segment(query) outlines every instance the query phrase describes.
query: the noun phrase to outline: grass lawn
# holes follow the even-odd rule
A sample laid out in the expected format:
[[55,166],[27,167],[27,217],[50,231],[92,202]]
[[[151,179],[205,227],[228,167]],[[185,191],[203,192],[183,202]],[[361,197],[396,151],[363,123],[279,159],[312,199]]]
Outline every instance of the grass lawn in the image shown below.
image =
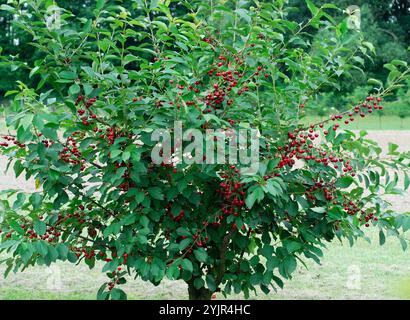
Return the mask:
[[[344,129],[355,130],[410,130],[410,117],[402,119],[397,116],[384,116],[380,117],[377,115],[374,115],[363,118],[357,119],[353,122],[347,125],[342,122],[340,127]],[[317,123],[324,120],[328,119],[328,117],[308,116],[301,121],[306,124]]]
[[[372,230],[368,233],[372,241],[372,245],[362,239],[352,248],[346,243],[341,244],[337,242],[330,244],[327,249],[321,265],[308,261],[308,271],[301,265],[296,272],[292,281],[286,281],[284,289],[266,296],[260,293],[250,299],[410,299],[410,256],[408,252],[403,252],[398,241],[393,238],[388,238],[385,246],[379,246],[377,230]],[[95,299],[96,292],[101,284],[106,280],[105,275],[100,273],[101,266],[97,266],[93,271],[84,266],[75,267],[67,263],[59,263],[53,272],[43,267],[32,268],[23,273],[19,273],[0,280],[0,299]],[[130,276],[129,283],[123,286],[130,299],[187,299],[186,288],[184,282],[177,282],[165,281],[157,287],[138,279],[134,281]],[[53,279],[58,279],[59,286],[53,285]],[[242,296],[232,296],[230,297],[241,300]],[[222,295],[218,295],[216,299],[223,299]]]

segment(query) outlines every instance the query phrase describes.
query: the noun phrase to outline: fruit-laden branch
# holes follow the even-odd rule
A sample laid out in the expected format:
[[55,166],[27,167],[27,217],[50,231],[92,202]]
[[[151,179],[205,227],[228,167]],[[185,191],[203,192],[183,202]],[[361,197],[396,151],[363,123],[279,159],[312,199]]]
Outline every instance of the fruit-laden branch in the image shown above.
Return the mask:
[[[11,138],[15,141],[17,141],[17,136],[12,134],[0,134],[0,138]],[[93,162],[86,162],[93,166],[99,169],[103,169],[104,167],[97,163]],[[60,141],[61,140],[55,140],[57,141],[53,141],[53,143],[57,143],[64,147],[68,146],[67,145],[67,144]],[[82,160],[86,160],[86,158],[82,157],[79,158]],[[5,144],[4,146],[6,146]]]

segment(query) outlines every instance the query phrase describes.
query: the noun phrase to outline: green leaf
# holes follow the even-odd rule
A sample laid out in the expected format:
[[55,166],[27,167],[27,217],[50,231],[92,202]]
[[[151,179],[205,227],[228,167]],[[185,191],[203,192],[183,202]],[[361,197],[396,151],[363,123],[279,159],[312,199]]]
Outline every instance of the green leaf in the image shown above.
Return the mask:
[[121,289],[117,288],[113,288],[111,291],[111,299],[114,300],[127,300],[127,296],[125,292]]
[[276,256],[272,256],[267,259],[266,266],[267,270],[271,271],[278,267],[280,263],[280,260]]
[[334,4],[330,3],[325,3],[327,4],[322,5],[321,8],[326,9],[333,9],[337,10],[340,8]]
[[104,283],[99,289],[97,293],[97,300],[107,300],[107,299],[109,295],[109,293],[107,292],[105,292],[106,287],[107,289],[108,284],[106,283]]
[[41,131],[44,136],[45,137],[52,140],[53,141],[57,141],[58,139],[57,130],[49,127],[44,127]]
[[75,253],[74,253],[70,251],[69,251],[67,255],[67,260],[72,263],[76,263],[78,259]]
[[125,162],[129,160],[131,156],[131,153],[128,151],[124,151],[122,154],[122,160]]
[[7,91],[4,95],[5,98],[9,96],[20,92],[17,90],[9,90],[11,91]]
[[24,170],[24,166],[22,165],[21,161],[18,160],[14,163],[13,168],[15,173],[15,177],[18,178]]
[[48,246],[48,252],[47,256],[51,262],[55,262],[58,258],[59,256],[58,252],[55,247],[51,246]]
[[21,226],[15,221],[13,220],[9,222],[10,227],[11,227],[16,231],[17,231],[18,234],[23,235],[25,234],[25,230],[21,228]]
[[36,220],[34,223],[34,229],[37,234],[40,235],[40,236],[45,234],[46,230],[46,226],[45,222],[40,220]]
[[157,8],[158,6],[158,0],[151,0],[150,3],[149,9],[152,9],[150,10]]
[[244,19],[247,23],[251,23],[252,20],[249,14],[248,10],[242,9],[243,8],[239,8],[234,11],[238,14],[238,16]]
[[15,12],[16,9],[15,8],[11,6],[6,4],[2,4],[0,7],[0,11],[1,10],[12,12]]
[[[362,42],[362,44],[368,48],[371,52],[375,54],[376,52],[375,46],[372,43],[368,42],[364,41],[366,42]],[[381,85],[382,86],[383,86],[382,82]]]
[[295,271],[297,264],[296,260],[294,256],[289,255],[288,257],[287,255],[283,262],[284,263],[284,267],[288,275],[290,275]]
[[286,210],[288,214],[292,217],[294,217],[298,214],[299,210],[298,203],[294,201],[290,201],[286,206]]
[[180,236],[191,237],[192,235],[187,229],[183,227],[179,227],[176,231],[176,233]]
[[136,199],[138,203],[142,202],[143,198],[144,200],[145,193],[142,191],[135,188],[130,188],[127,193],[127,197],[132,198],[136,197],[135,198],[135,201]]
[[249,280],[250,284],[254,286],[261,284],[261,283],[263,280],[263,274],[260,272],[256,272],[252,274]]
[[332,143],[335,138],[336,134],[336,133],[332,128],[334,127],[332,127],[327,130],[328,132],[328,134],[326,136],[326,141]]
[[26,199],[26,195],[23,193],[19,193],[16,200],[13,204],[13,209],[16,210],[20,209],[23,205]]
[[59,75],[61,79],[71,80],[75,80],[77,78],[77,74],[71,71],[61,71]]
[[117,158],[122,152],[123,151],[119,149],[115,149],[111,151],[110,154],[110,158],[113,159]]
[[193,238],[185,238],[187,239],[183,239],[180,243],[179,246],[179,250],[181,251],[187,248],[190,243],[191,245],[192,239]]
[[183,270],[186,271],[190,272],[191,274],[193,271],[193,266],[192,262],[188,259],[183,259],[180,264]]
[[213,275],[209,274],[206,277],[206,281],[207,287],[208,287],[210,291],[215,292],[216,290],[216,283],[214,278]]
[[194,254],[196,259],[201,262],[206,262],[206,261],[208,257],[208,255],[206,251],[202,248],[197,248],[199,249],[194,250]]
[[351,184],[355,181],[353,177],[349,176],[344,176],[338,180],[335,185],[336,187],[345,189],[346,188],[350,187]]
[[33,248],[31,244],[22,243],[20,246],[19,254],[20,254],[23,261],[26,266],[28,262],[31,258],[33,254],[34,253]]
[[148,193],[149,193],[151,197],[157,200],[164,200],[164,196],[161,189],[158,187],[152,187],[148,189]]
[[19,241],[13,240],[7,240],[7,241],[0,243],[0,249],[7,249],[19,243]]
[[72,96],[76,96],[80,93],[80,89],[81,90],[79,85],[77,84],[72,84],[74,85],[70,86],[69,90],[69,94]]
[[141,216],[140,219],[140,223],[143,227],[147,228],[149,225],[149,218],[146,216]]
[[166,272],[167,277],[171,280],[177,280],[180,274],[179,265],[177,262],[173,262],[168,268]]
[[297,251],[301,249],[304,246],[300,243],[295,241],[290,241],[285,243],[285,246],[289,253],[292,253]]
[[368,85],[369,84],[377,85],[379,88],[383,88],[383,83],[379,80],[373,78],[369,78],[367,81]]
[[56,246],[56,249],[58,253],[60,259],[64,260],[67,259],[68,253],[69,253],[69,249],[68,249],[67,245],[60,243],[59,242]]
[[269,179],[266,185],[267,186],[263,186],[263,189],[267,192],[271,194],[273,196],[281,196],[279,195],[283,194],[281,184],[276,181],[273,179]]
[[44,257],[48,254],[48,247],[44,240],[38,240],[34,245],[35,248],[37,253]]
[[405,61],[401,60],[394,59],[396,60],[392,60],[390,63],[396,66],[400,66],[407,67],[408,65],[409,64]]
[[30,197],[30,202],[32,205],[34,210],[36,210],[40,208],[42,203],[43,199],[42,195],[38,193],[33,193]]
[[105,0],[97,0],[96,6],[96,10],[99,11],[103,8],[105,4]]
[[284,284],[282,280],[278,277],[274,275],[273,274],[272,278],[278,286],[282,289],[284,288]]
[[388,154],[391,155],[396,155],[398,154],[397,150],[399,147],[398,145],[393,143],[389,143],[388,146]]
[[255,201],[256,201],[260,202],[264,197],[264,193],[262,188],[258,186],[249,194],[248,195],[245,201],[246,204],[249,209],[251,209],[254,205]]
[[115,271],[119,264],[120,263],[116,260],[112,260],[112,261],[107,262],[102,269],[102,272],[110,272]]
[[312,16],[314,16],[319,12],[319,8],[317,8],[311,0],[305,0],[307,6],[309,10],[312,14]]
[[142,191],[137,191],[135,195],[135,199],[137,203],[141,203],[144,199],[145,197],[145,193]]
[[382,245],[384,244],[386,239],[383,231],[381,229],[379,232],[379,244]]
[[35,75],[40,68],[38,65],[37,67],[35,67],[30,71],[29,78],[30,78],[34,77],[32,76]]
[[401,246],[402,246],[402,250],[405,251],[407,250],[407,246],[408,246],[406,239],[402,238],[399,238]]
[[205,283],[205,281],[201,278],[195,278],[194,283],[194,285],[196,289],[200,289],[204,287]]
[[317,213],[325,213],[327,210],[327,208],[323,207],[314,207],[309,209]]

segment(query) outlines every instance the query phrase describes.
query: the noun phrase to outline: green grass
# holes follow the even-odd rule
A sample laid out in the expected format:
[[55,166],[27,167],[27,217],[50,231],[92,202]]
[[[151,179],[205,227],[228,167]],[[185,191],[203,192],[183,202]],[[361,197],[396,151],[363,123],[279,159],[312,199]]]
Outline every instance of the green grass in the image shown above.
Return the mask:
[[[385,246],[379,246],[377,230],[373,230],[369,234],[373,244],[361,240],[352,248],[345,243],[334,242],[329,245],[321,265],[308,261],[308,271],[300,265],[292,280],[285,283],[285,288],[266,296],[259,292],[257,296],[252,295],[250,299],[410,299],[410,256],[408,252],[403,252],[398,241],[393,238],[388,238]],[[17,299],[84,300],[95,299],[96,292],[101,284],[106,280],[105,275],[100,272],[101,264],[95,270],[90,270],[85,266],[76,267],[65,263],[59,263],[58,267],[60,271],[62,287],[58,290],[52,289],[47,289],[47,281],[51,275],[44,267],[36,267],[9,277],[0,281],[0,299]],[[128,283],[123,287],[130,299],[187,299],[186,287],[182,281],[174,282],[166,280],[157,287],[143,281],[130,278]],[[357,277],[359,286],[349,288],[348,281]],[[244,296],[238,295],[230,298],[240,299]],[[222,295],[218,294],[217,299],[223,299]]]
[[87,294],[82,293],[84,292],[61,293],[57,293],[44,290],[27,290],[27,288],[21,287],[14,288],[8,288],[0,289],[0,296],[2,300],[94,300],[96,295]]
[[[410,117],[402,119],[397,116],[384,116],[380,117],[377,115],[373,115],[364,118],[360,118],[351,123],[346,126],[343,122],[340,126],[344,129],[355,130],[410,130]],[[327,115],[324,117],[314,116],[308,116],[301,121],[306,124],[317,123],[324,120],[328,119]]]

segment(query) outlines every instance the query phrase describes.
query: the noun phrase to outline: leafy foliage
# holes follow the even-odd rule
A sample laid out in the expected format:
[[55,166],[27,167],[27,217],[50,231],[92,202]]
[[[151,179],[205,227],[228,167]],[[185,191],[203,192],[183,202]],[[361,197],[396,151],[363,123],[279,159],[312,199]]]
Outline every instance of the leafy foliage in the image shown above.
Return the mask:
[[[98,292],[98,299],[125,299],[126,295],[119,287],[130,274],[158,285],[164,277],[188,282],[190,298],[210,298],[213,292],[249,294],[259,288],[266,293],[283,285],[283,279],[290,279],[299,262],[309,258],[319,263],[325,243],[337,239],[348,238],[351,243],[365,235],[363,228],[372,226],[380,229],[380,244],[386,235],[397,235],[405,248],[406,243],[401,233],[410,228],[410,217],[393,213],[380,194],[400,194],[399,173],[405,173],[404,190],[410,185],[407,175],[409,154],[400,154],[392,144],[388,158],[383,158],[377,144],[367,139],[365,134],[339,130],[340,119],[349,122],[381,109],[381,97],[389,93],[408,77],[409,70],[404,63],[392,62],[388,84],[378,83],[377,90],[350,110],[307,128],[300,124],[300,116],[305,104],[327,86],[337,87],[340,76],[362,68],[363,59],[372,55],[371,46],[358,31],[347,29],[345,20],[339,23],[331,17],[337,6],[329,4],[318,7],[309,0],[310,18],[303,25],[287,19],[289,9],[285,2],[223,1],[135,1],[125,7],[98,0],[89,17],[73,15],[67,8],[62,11],[60,28],[48,28],[44,19],[48,1],[13,1],[4,9],[16,15],[15,24],[31,36],[40,58],[28,66],[32,75],[40,78],[35,89],[19,81],[17,89],[6,94],[15,97],[6,120],[9,131],[0,147],[16,174],[35,179],[38,191],[32,194],[10,189],[3,193],[0,221],[2,231],[0,250],[7,252],[7,272],[22,270],[34,264],[49,265],[56,261],[84,262],[92,269],[99,260],[110,279]],[[184,128],[210,129],[259,128],[261,145],[259,171],[252,175],[240,175],[240,167],[224,164],[153,164],[150,155],[154,144],[151,140],[152,130],[172,128],[175,120],[182,121]],[[313,37],[308,30],[317,29],[319,37]]]

